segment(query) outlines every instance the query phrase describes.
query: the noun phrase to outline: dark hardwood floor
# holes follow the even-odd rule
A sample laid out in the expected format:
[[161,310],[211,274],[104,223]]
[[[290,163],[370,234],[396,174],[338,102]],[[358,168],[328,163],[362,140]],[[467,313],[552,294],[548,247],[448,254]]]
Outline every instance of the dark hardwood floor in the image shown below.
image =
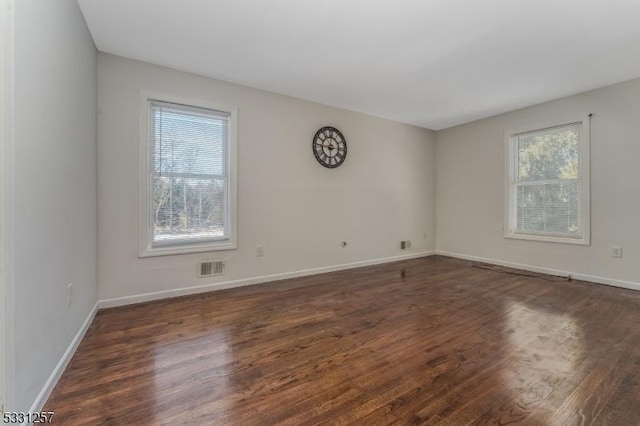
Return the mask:
[[291,424],[412,424],[472,425],[488,424],[577,425],[602,424],[618,426],[640,425],[640,292],[580,282],[553,281],[475,268],[469,262],[437,256],[100,311],[45,408],[55,412],[54,423],[63,425],[86,424],[248,425]]

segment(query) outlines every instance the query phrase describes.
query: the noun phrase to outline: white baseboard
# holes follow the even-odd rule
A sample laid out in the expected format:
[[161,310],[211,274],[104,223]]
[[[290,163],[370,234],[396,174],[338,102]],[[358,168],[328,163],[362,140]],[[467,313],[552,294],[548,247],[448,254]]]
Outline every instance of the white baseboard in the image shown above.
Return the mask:
[[[79,345],[96,315],[98,309],[125,305],[185,295],[194,294],[267,282],[324,273],[403,260],[430,256],[435,254],[435,250],[404,255],[324,267],[291,272],[209,284],[201,286],[170,290],[111,299],[101,300],[96,303],[69,345],[46,382],[30,409],[30,412],[40,412],[50,396],[63,373],[76,351]],[[23,423],[24,426],[30,423]]]
[[349,263],[276,274],[208,284],[198,286],[183,288],[162,291],[129,296],[99,300],[98,305],[100,309],[121,306],[138,303],[174,297],[182,296],[251,285],[286,279],[312,275],[386,263],[435,255],[435,251],[426,251],[403,255]]
[[640,290],[640,283],[614,279],[555,269],[505,261],[481,257],[438,250],[435,254],[450,257],[496,265],[516,269],[524,270],[537,273],[569,277],[573,279],[623,288],[634,290]]
[[[64,353],[48,379],[30,409],[30,413],[40,412],[44,406],[63,373],[76,351],[85,334],[92,322],[98,310],[98,303],[96,303],[90,312]],[[30,423],[23,423],[23,425],[27,425]]]
[[569,276],[574,279],[640,291],[640,283],[613,279],[543,267],[444,251],[443,250],[421,252],[404,255],[323,267],[229,281],[198,286],[109,299],[98,300],[64,353],[31,407],[30,412],[37,412],[41,411],[82,340],[99,309],[119,306],[167,298],[251,285],[286,279],[313,275],[404,260],[438,255],[491,264],[534,272],[560,276]]

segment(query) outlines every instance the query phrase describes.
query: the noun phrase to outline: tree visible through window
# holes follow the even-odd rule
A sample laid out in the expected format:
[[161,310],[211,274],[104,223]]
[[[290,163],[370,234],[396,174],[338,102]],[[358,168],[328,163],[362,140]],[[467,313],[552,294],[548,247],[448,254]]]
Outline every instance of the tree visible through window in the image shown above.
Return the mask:
[[510,137],[511,167],[509,222],[511,235],[553,237],[579,240],[585,237],[585,227],[584,196],[585,186],[584,173],[587,165],[583,162],[584,142],[582,122],[578,122],[550,128],[515,134]]
[[229,238],[229,177],[228,170],[229,113],[155,101],[148,104],[150,109],[149,131],[151,154],[150,180],[151,188],[151,247],[218,241]]

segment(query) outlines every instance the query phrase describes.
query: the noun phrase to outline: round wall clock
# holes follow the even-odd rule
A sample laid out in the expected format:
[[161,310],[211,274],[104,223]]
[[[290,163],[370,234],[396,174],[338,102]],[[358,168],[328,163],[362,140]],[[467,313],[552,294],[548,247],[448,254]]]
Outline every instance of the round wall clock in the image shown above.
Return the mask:
[[341,165],[345,160],[347,153],[347,146],[345,138],[339,130],[333,127],[326,126],[320,129],[314,136],[312,146],[315,157],[320,164],[328,168],[335,168]]

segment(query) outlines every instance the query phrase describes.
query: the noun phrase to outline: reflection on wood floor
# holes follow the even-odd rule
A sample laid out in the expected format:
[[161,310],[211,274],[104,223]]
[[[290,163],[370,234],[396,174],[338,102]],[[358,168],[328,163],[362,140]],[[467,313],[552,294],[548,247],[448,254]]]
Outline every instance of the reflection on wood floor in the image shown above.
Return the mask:
[[496,424],[574,425],[603,424],[619,426],[640,424],[640,292],[578,282],[558,282],[470,267],[470,262],[436,256],[100,311],[45,408],[55,412],[55,424],[196,424],[245,425],[288,424],[441,424],[445,425]]

